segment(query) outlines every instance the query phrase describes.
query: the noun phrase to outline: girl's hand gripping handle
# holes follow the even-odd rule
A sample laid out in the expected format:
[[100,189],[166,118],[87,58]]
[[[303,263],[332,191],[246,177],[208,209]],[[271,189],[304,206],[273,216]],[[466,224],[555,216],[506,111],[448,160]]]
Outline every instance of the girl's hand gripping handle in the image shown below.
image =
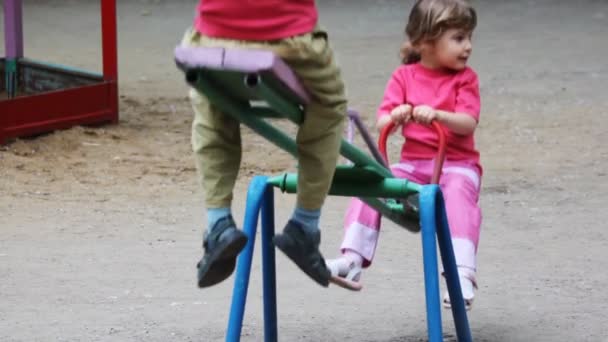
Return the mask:
[[[438,184],[441,174],[446,151],[446,141],[444,132],[440,124],[436,121],[432,121],[431,125],[432,125],[435,130],[437,134],[439,144],[432,177],[431,180],[431,184]],[[382,130],[379,137],[378,142],[378,147],[381,154],[384,159],[389,166],[390,164],[387,155],[387,140],[395,126],[395,122],[389,122]]]

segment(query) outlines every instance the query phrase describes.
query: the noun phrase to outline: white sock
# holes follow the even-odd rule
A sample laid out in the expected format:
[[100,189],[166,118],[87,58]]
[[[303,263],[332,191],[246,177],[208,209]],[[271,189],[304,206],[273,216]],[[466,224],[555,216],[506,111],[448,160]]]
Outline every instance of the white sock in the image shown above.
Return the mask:
[[470,300],[474,298],[474,285],[472,281],[468,278],[464,277],[459,277],[462,295],[465,300]]

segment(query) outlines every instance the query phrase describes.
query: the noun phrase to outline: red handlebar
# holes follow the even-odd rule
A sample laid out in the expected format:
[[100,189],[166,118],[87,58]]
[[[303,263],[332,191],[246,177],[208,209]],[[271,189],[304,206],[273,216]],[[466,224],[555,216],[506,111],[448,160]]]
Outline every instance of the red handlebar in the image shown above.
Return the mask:
[[[446,150],[446,146],[445,135],[441,126],[438,122],[434,121],[433,120],[432,125],[435,130],[437,134],[438,140],[438,145],[439,145],[434,167],[433,175],[431,179],[431,184],[438,184],[441,174],[443,164],[445,157]],[[389,161],[387,155],[387,147],[386,147],[388,138],[395,125],[392,121],[388,123],[381,132],[378,142],[378,147],[381,154],[388,165]]]

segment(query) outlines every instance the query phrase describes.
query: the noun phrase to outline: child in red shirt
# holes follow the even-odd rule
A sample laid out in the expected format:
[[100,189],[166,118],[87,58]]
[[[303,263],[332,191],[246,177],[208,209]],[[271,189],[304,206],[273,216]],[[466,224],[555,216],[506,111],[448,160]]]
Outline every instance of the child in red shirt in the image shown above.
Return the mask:
[[[317,27],[318,14],[314,0],[201,0],[198,6],[193,29],[187,31],[182,42],[185,46],[261,49],[271,50],[280,57],[292,68],[310,95],[310,102],[306,105],[304,122],[300,125],[296,140],[299,158],[297,205],[282,234],[275,235],[274,243],[282,251],[304,272],[322,286],[328,286],[330,273],[318,248],[320,241],[319,219],[322,206],[330,186],[337,161],[347,106],[343,83],[326,32]],[[205,196],[207,211],[208,227],[203,239],[204,256],[198,264],[198,286],[205,287],[215,285],[230,276],[234,269],[237,256],[247,243],[247,236],[237,228],[231,214],[232,195],[241,160],[241,139],[239,122],[213,106],[204,95],[191,88],[190,95],[195,115],[192,130],[192,144]]]

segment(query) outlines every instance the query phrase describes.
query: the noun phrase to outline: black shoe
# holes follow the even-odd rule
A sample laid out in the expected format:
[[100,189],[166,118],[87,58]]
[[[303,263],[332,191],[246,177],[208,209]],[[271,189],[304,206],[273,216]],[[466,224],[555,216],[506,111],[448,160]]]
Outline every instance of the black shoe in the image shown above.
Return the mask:
[[273,240],[274,244],[284,253],[306,274],[322,286],[326,287],[329,285],[329,281],[331,274],[325,263],[324,259],[319,250],[320,238],[320,231],[310,232],[305,231],[301,225],[297,221],[290,220],[285,227],[282,234],[276,235]]
[[213,227],[210,233],[205,236],[203,244],[204,254],[201,260],[197,265],[198,271],[198,286],[202,288],[211,286],[221,282],[227,278],[233,273],[236,263],[236,259],[238,255],[245,246],[247,242],[247,236],[241,231],[236,228],[236,224],[230,215],[219,220]]

